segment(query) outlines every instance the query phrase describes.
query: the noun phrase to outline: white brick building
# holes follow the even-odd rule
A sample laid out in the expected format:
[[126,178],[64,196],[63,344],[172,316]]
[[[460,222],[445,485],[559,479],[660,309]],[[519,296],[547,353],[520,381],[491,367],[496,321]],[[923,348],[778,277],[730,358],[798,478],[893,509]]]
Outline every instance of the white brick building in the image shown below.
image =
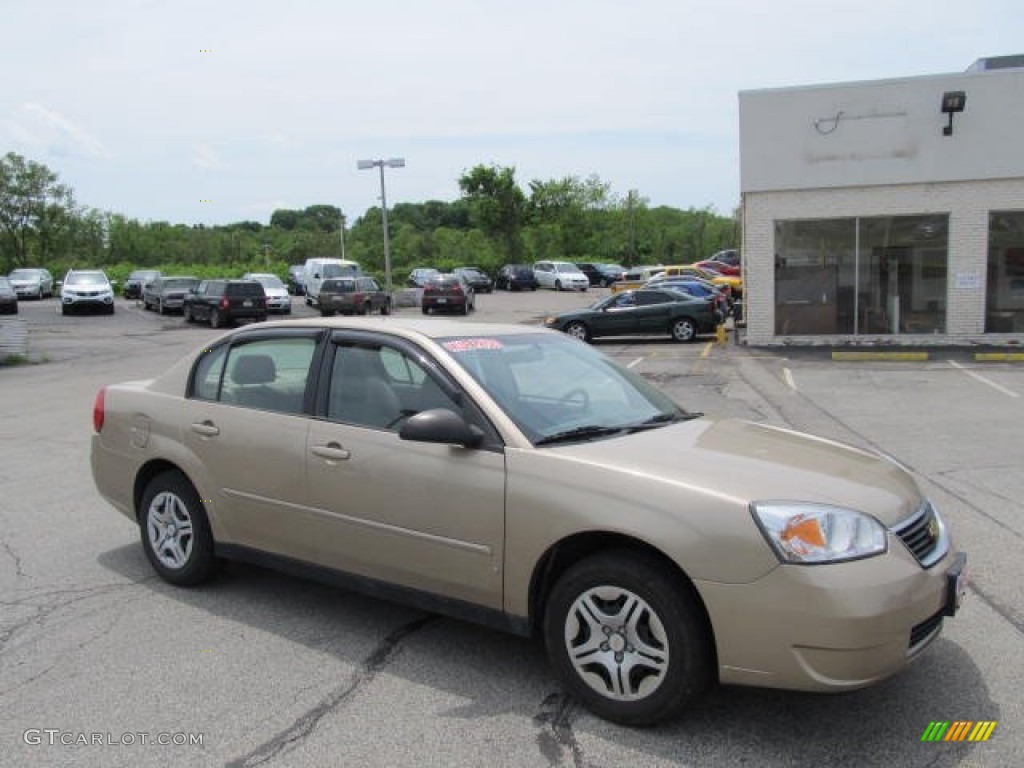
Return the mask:
[[744,273],[748,344],[906,343],[1024,343],[1024,55],[980,61],[965,73],[869,82],[741,92],[739,96]]

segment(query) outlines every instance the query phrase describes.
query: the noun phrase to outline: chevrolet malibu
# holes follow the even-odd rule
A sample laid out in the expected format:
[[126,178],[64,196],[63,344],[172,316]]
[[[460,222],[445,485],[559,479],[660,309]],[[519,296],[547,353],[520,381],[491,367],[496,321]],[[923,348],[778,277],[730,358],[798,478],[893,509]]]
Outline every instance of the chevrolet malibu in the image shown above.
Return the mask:
[[909,473],[886,458],[832,441],[745,421],[712,419],[683,409],[640,377],[579,340],[543,328],[423,319],[366,318],[258,324],[221,336],[154,379],[106,386],[96,395],[90,465],[100,494],[141,530],[141,545],[157,574],[175,585],[195,585],[212,576],[221,557],[260,563],[544,640],[552,668],[568,690],[598,715],[623,724],[651,724],[675,716],[715,682],[817,691],[844,691],[875,683],[901,670],[935,639],[965,593],[966,557],[955,549],[944,521]]

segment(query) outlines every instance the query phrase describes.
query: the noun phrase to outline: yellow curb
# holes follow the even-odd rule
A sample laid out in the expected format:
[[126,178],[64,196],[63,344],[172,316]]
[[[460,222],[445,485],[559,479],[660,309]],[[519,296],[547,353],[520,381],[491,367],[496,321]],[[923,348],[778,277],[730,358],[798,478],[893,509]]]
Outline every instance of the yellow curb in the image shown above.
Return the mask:
[[1010,353],[977,353],[973,356],[976,362],[992,362],[1015,361],[1024,361],[1024,352],[1014,352]]
[[930,360],[929,352],[905,352],[883,351],[832,351],[832,357],[833,361],[888,361],[921,362]]

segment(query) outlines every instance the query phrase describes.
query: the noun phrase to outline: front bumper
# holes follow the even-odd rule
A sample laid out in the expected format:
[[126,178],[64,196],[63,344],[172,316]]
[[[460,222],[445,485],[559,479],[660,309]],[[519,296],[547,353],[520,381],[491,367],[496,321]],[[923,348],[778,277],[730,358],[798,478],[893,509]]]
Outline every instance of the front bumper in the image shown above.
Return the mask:
[[881,556],[851,562],[812,566],[782,565],[750,584],[696,583],[708,610],[718,646],[720,682],[725,683],[811,691],[841,691],[863,687],[893,675],[909,663],[940,634],[943,618],[952,611],[951,579],[963,556],[951,549],[932,567],[924,569],[895,536],[890,535],[889,551]]
[[108,306],[113,305],[114,301],[113,293],[108,292],[94,292],[96,293],[85,292],[73,294],[62,294],[61,300],[64,305],[77,307],[84,306]]
[[291,298],[287,296],[282,297],[268,296],[266,302],[267,310],[273,312],[288,312],[291,308]]

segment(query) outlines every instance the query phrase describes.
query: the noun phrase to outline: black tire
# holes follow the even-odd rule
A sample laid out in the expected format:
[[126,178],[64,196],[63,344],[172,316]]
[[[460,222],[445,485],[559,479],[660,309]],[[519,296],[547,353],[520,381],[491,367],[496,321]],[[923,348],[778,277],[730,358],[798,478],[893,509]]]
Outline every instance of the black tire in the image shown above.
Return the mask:
[[555,285],[555,290],[560,292],[564,289],[560,280],[556,280]]
[[697,330],[695,322],[688,318],[677,318],[670,323],[669,332],[674,341],[684,343],[695,341],[697,336]]
[[327,310],[321,309],[321,316],[327,318],[325,317],[330,317],[334,315],[334,311],[332,310]]
[[166,315],[166,310],[162,299],[158,299],[157,304],[157,313],[160,315]]
[[[556,582],[545,605],[543,630],[550,662],[566,689],[597,716],[628,726],[653,725],[673,717],[704,693],[715,676],[715,656],[705,613],[691,585],[665,563],[640,551],[611,550],[594,555],[571,566]],[[617,695],[611,686],[618,684],[622,693]]]
[[380,306],[380,313],[383,317],[391,314],[391,305],[390,299]]
[[111,304],[106,307],[105,314],[109,315],[113,315],[115,312],[115,304]]
[[366,316],[370,314],[371,310],[371,304],[367,302],[362,305],[357,313],[362,316]]
[[[205,511],[197,493],[189,481],[178,471],[169,471],[156,476],[147,485],[140,502],[139,517],[143,549],[155,571],[166,581],[181,586],[192,586],[200,583],[212,575],[216,562],[212,535]],[[184,533],[186,525],[190,533]]]
[[422,307],[422,314],[427,315],[431,314],[430,313],[430,309],[427,307]]
[[210,327],[214,329],[221,327],[221,319],[219,310],[214,308],[210,310],[208,319]]
[[185,323],[193,323],[193,318],[191,312],[191,308],[186,305],[183,309],[183,319]]
[[61,307],[61,312],[62,316],[67,316],[69,313],[69,308],[66,304],[62,304]]
[[568,335],[581,341],[587,342],[591,342],[591,334],[589,329],[585,323],[578,321],[571,322],[565,327],[564,332]]
[[464,316],[469,314],[471,309],[469,302],[465,301],[462,306],[461,313]]

